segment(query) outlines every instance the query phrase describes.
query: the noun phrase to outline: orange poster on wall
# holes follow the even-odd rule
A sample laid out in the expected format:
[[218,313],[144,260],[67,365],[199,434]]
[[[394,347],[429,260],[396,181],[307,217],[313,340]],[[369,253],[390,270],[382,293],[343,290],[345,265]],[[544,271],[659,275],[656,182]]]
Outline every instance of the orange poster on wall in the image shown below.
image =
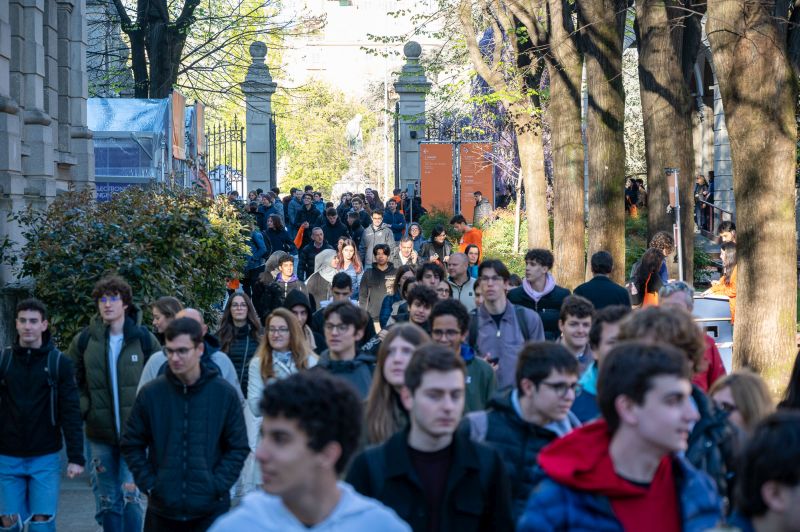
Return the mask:
[[422,205],[428,210],[437,209],[452,213],[454,192],[453,185],[453,144],[420,143],[420,184]]
[[495,198],[492,155],[493,144],[488,142],[463,143],[459,146],[460,166],[460,197],[459,201],[461,214],[472,224],[475,204],[473,193],[479,190],[482,194],[483,198],[487,199],[492,207],[495,203]]

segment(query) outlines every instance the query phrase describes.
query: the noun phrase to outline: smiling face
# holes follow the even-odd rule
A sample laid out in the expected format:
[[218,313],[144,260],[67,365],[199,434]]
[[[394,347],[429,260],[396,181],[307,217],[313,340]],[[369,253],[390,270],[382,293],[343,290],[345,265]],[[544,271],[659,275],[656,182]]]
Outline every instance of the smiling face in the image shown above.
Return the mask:
[[398,335],[392,341],[388,348],[388,353],[383,366],[383,376],[387,383],[398,391],[403,387],[405,370],[412,356],[415,346]]
[[432,311],[432,307],[425,305],[420,299],[415,299],[409,306],[409,318],[411,322],[420,325],[426,324]]
[[280,263],[279,266],[279,270],[284,280],[289,278],[292,276],[294,268],[293,260],[287,260]]
[[420,236],[420,227],[416,225],[412,225],[409,229],[409,235],[413,238]]
[[409,412],[411,421],[415,429],[433,438],[439,438],[451,434],[455,431],[463,413],[464,405],[465,377],[462,371],[456,369],[448,371],[427,371],[423,375],[419,386],[412,395],[407,388],[403,388],[402,393],[403,404]]
[[591,328],[591,317],[588,316],[583,318],[568,314],[564,321],[558,320],[559,328],[562,334],[563,341],[569,350],[575,352],[581,351],[586,347],[589,337],[589,331]]

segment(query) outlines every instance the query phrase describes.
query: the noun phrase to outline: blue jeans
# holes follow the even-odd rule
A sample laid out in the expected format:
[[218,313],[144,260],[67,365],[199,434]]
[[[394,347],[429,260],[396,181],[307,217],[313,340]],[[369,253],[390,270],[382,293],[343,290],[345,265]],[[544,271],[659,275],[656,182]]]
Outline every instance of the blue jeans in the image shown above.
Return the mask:
[[28,521],[28,530],[46,532],[55,531],[55,521],[60,483],[61,467],[59,453],[24,458],[0,455],[0,515],[9,516],[16,516],[16,523],[5,529],[0,521],[0,531],[11,530],[21,530],[23,521],[35,515],[50,517],[45,521]]
[[104,532],[141,532],[143,525],[143,501],[138,488],[131,491],[123,490],[123,484],[135,482],[131,473],[120,454],[119,447],[91,441],[87,438],[87,456],[90,472],[91,483],[95,498],[96,508],[96,520],[103,528]]

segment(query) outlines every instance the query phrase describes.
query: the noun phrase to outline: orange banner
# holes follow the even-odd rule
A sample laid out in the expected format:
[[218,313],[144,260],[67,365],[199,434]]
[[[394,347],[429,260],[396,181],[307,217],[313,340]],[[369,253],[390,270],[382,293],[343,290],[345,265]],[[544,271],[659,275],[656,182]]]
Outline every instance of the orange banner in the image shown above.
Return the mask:
[[472,224],[475,204],[473,193],[477,191],[481,192],[483,197],[489,201],[490,205],[495,206],[495,195],[493,173],[493,164],[491,158],[493,143],[484,142],[480,143],[462,143],[459,148],[460,164],[460,206],[461,214]]
[[422,205],[429,210],[436,209],[445,211],[449,213],[453,212],[453,144],[420,143],[420,184]]
[[172,140],[173,146],[172,150],[174,159],[182,160],[186,160],[185,145],[185,97],[177,90],[173,90],[171,97],[172,99]]

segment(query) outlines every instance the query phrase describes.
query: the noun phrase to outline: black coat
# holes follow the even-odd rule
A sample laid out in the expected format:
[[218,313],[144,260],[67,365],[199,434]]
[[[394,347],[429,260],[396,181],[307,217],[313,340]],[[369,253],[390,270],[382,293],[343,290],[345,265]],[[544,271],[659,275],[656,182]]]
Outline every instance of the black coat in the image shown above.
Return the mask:
[[334,224],[330,224],[326,217],[324,225],[323,223],[322,228],[324,235],[324,241],[333,248],[336,249],[339,240],[342,236],[349,237],[349,231],[346,225],[341,220],[337,218],[337,222]]
[[516,305],[521,305],[537,312],[542,321],[545,334],[545,340],[550,341],[556,340],[560,335],[560,331],[558,324],[562,304],[565,298],[570,295],[570,290],[556,285],[552,291],[540,299],[537,304],[524,290],[522,286],[513,289],[508,292],[508,301]]
[[67,447],[67,456],[70,463],[84,465],[82,420],[73,362],[63,354],[58,364],[58,395],[55,407],[56,425],[51,424],[51,389],[47,377],[48,353],[56,348],[47,337],[40,349],[22,348],[17,342],[12,349],[12,358],[0,389],[0,455],[28,458],[55,453],[62,449],[62,431]]
[[[302,208],[298,210],[296,218],[296,223],[295,225],[298,229],[304,222],[308,222],[309,226],[304,231],[302,241],[302,246],[304,246],[311,242],[311,234],[314,227],[323,225],[320,219],[320,213],[318,209],[312,205],[311,205],[310,209]],[[289,235],[293,238],[297,235]]]
[[[483,445],[472,442],[465,432],[457,431],[454,437],[454,449],[441,511],[440,531],[475,532],[513,531],[514,527],[511,515],[510,493],[508,479],[501,459],[497,452]],[[356,457],[345,480],[363,495],[374,498],[393,509],[416,532],[426,531],[429,513],[423,488],[411,461],[407,441],[409,434],[407,430],[395,434],[384,444],[368,449]]]
[[511,484],[512,509],[515,520],[520,516],[534,486],[534,472],[539,452],[547,445],[559,437],[556,433],[538,425],[524,421],[514,410],[511,399],[512,389],[506,389],[491,398],[486,412],[473,412],[467,415],[463,423],[465,426],[477,424],[477,419],[484,415],[485,432],[478,441],[487,445],[498,451],[504,462]]
[[[317,346],[318,352],[327,349],[327,346],[324,335],[324,308],[320,308],[313,313],[309,320],[309,325],[315,334],[315,341],[318,334],[321,338],[321,342],[318,341]],[[361,339],[356,343],[358,351],[373,338],[377,335],[373,320],[369,319],[366,324],[364,334]]]
[[268,256],[278,251],[284,251],[288,253],[293,254],[297,252],[297,249],[292,238],[286,230],[278,231],[273,229],[269,229],[264,232],[265,239],[265,243],[267,247],[267,252],[264,256]]
[[139,489],[149,495],[148,510],[160,516],[175,520],[187,520],[226,511],[230,505],[230,489],[237,480],[247,456],[250,452],[242,407],[236,391],[216,370],[203,365],[200,379],[194,385],[186,386],[167,368],[165,374],[144,386],[139,393],[121,439],[121,451]]
[[371,355],[363,353],[357,353],[355,358],[351,360],[331,360],[329,352],[327,349],[321,352],[318,364],[314,369],[324,370],[350,383],[357,392],[362,400],[366,400],[371,384],[376,361],[375,357]]
[[393,284],[395,275],[397,270],[393,264],[389,261],[387,269],[382,271],[378,269],[374,265],[364,271],[359,289],[359,306],[368,312],[372,320],[377,321],[379,318],[381,307],[384,297],[388,294],[390,289],[387,285]]
[[593,303],[596,310],[615,305],[624,305],[630,307],[631,305],[630,297],[627,290],[623,287],[618,285],[605,275],[597,275],[590,280],[582,284],[575,288],[574,294],[584,297]]

